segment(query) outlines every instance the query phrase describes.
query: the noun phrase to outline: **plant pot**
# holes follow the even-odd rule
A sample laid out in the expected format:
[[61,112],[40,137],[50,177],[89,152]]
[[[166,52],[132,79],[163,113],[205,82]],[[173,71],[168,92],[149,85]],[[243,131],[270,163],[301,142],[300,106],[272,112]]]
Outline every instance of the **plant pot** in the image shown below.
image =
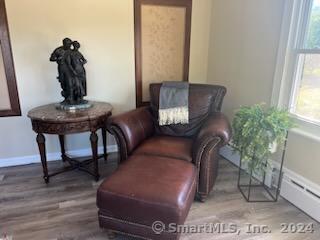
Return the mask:
[[277,141],[272,142],[274,143],[269,144],[269,151],[273,154],[277,152],[278,145]]

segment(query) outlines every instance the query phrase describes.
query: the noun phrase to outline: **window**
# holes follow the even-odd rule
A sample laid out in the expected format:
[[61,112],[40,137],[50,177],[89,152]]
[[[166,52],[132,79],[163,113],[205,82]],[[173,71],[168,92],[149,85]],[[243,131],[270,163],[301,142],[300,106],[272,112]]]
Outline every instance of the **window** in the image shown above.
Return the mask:
[[295,26],[296,30],[294,47],[292,53],[292,76],[293,79],[291,92],[289,100],[289,108],[291,113],[301,119],[307,121],[320,124],[320,0],[301,0],[300,3],[299,20]]

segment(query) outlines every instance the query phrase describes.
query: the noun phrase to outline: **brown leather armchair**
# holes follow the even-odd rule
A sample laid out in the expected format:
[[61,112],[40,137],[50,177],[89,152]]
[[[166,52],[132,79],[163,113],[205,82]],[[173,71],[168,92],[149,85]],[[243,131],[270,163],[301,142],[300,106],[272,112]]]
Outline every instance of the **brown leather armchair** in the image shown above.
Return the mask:
[[230,125],[226,117],[220,112],[223,99],[226,92],[226,88],[222,86],[197,84],[190,84],[189,91],[189,124],[181,125],[158,126],[158,119],[159,96],[161,84],[150,84],[150,106],[138,108],[134,110],[112,117],[108,129],[115,137],[119,146],[120,156],[120,162],[126,160],[129,156],[141,154],[145,155],[162,156],[178,159],[190,162],[196,165],[198,172],[197,197],[204,202],[214,185],[218,171],[218,149],[229,142],[231,135],[231,130]]

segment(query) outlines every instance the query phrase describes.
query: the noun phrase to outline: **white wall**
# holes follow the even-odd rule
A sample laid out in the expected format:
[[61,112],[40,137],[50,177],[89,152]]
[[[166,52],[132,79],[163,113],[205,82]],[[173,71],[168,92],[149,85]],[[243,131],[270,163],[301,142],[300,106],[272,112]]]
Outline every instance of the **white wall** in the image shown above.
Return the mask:
[[209,44],[210,44],[211,18],[212,0],[193,0],[192,15],[192,24],[190,54],[190,65],[189,78],[190,82],[199,83],[207,83],[208,64]]
[[[284,0],[243,0],[239,1],[229,0],[214,0],[212,4],[211,32],[209,56],[208,71],[208,82],[212,83],[225,85],[229,91],[224,101],[223,110],[229,117],[231,121],[234,113],[241,105],[250,105],[263,102],[269,104],[271,99],[273,80],[276,64],[277,56],[284,5]],[[285,164],[287,168],[320,185],[320,173],[319,175],[320,163],[319,159],[320,153],[319,142],[315,140],[297,133],[293,132],[289,134]]]
[[[56,79],[57,73],[57,67],[55,63],[48,62],[50,55],[54,48],[61,44],[61,40],[66,36],[79,41],[82,45],[81,50],[89,62],[86,66],[88,83],[88,99],[110,102],[115,108],[114,113],[121,112],[135,107],[134,41],[133,0],[39,0],[6,0],[8,19],[19,93],[22,111],[22,117],[0,118],[0,160],[11,158],[38,154],[37,146],[35,140],[35,134],[31,129],[31,124],[26,115],[31,108],[44,104],[61,101],[59,84]],[[190,67],[190,82],[206,82],[210,24],[209,22],[211,7],[211,0],[194,0],[193,4]],[[71,136],[67,138],[68,149],[80,149],[89,147],[89,141],[86,133],[79,136]],[[59,151],[57,136],[47,136],[47,153]]]
[[283,0],[243,0],[239,1],[229,0],[214,0],[212,11],[212,24],[209,60],[209,66],[208,81],[212,83],[218,83],[226,86],[228,91],[227,95],[224,102],[224,111],[232,118],[234,110],[240,107],[240,105],[249,105],[263,102],[270,103],[270,96],[272,89],[272,84],[277,53],[282,16],[283,4]]

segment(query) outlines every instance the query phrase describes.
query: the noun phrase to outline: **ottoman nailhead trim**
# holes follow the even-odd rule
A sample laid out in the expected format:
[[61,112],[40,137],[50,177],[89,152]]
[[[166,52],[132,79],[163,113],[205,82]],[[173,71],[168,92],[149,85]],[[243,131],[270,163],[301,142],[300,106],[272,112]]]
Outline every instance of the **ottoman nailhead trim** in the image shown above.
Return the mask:
[[99,214],[99,218],[100,217],[108,219],[113,220],[124,223],[130,224],[135,226],[142,227],[150,229],[152,229],[151,227],[143,224],[141,224],[134,222],[129,221],[117,218],[106,216]]
[[[148,228],[146,229],[152,230],[152,227],[142,224],[129,221],[124,220],[117,218],[101,215],[99,213],[99,217],[107,219],[113,220],[124,223],[131,225],[133,225],[139,227]],[[163,232],[168,233],[172,233],[168,231],[166,231],[168,230],[163,230]]]
[[152,240],[152,239],[141,236],[140,235],[130,234],[129,233],[115,230],[112,229],[111,231],[117,233],[118,233],[131,237],[138,238],[146,240]]

